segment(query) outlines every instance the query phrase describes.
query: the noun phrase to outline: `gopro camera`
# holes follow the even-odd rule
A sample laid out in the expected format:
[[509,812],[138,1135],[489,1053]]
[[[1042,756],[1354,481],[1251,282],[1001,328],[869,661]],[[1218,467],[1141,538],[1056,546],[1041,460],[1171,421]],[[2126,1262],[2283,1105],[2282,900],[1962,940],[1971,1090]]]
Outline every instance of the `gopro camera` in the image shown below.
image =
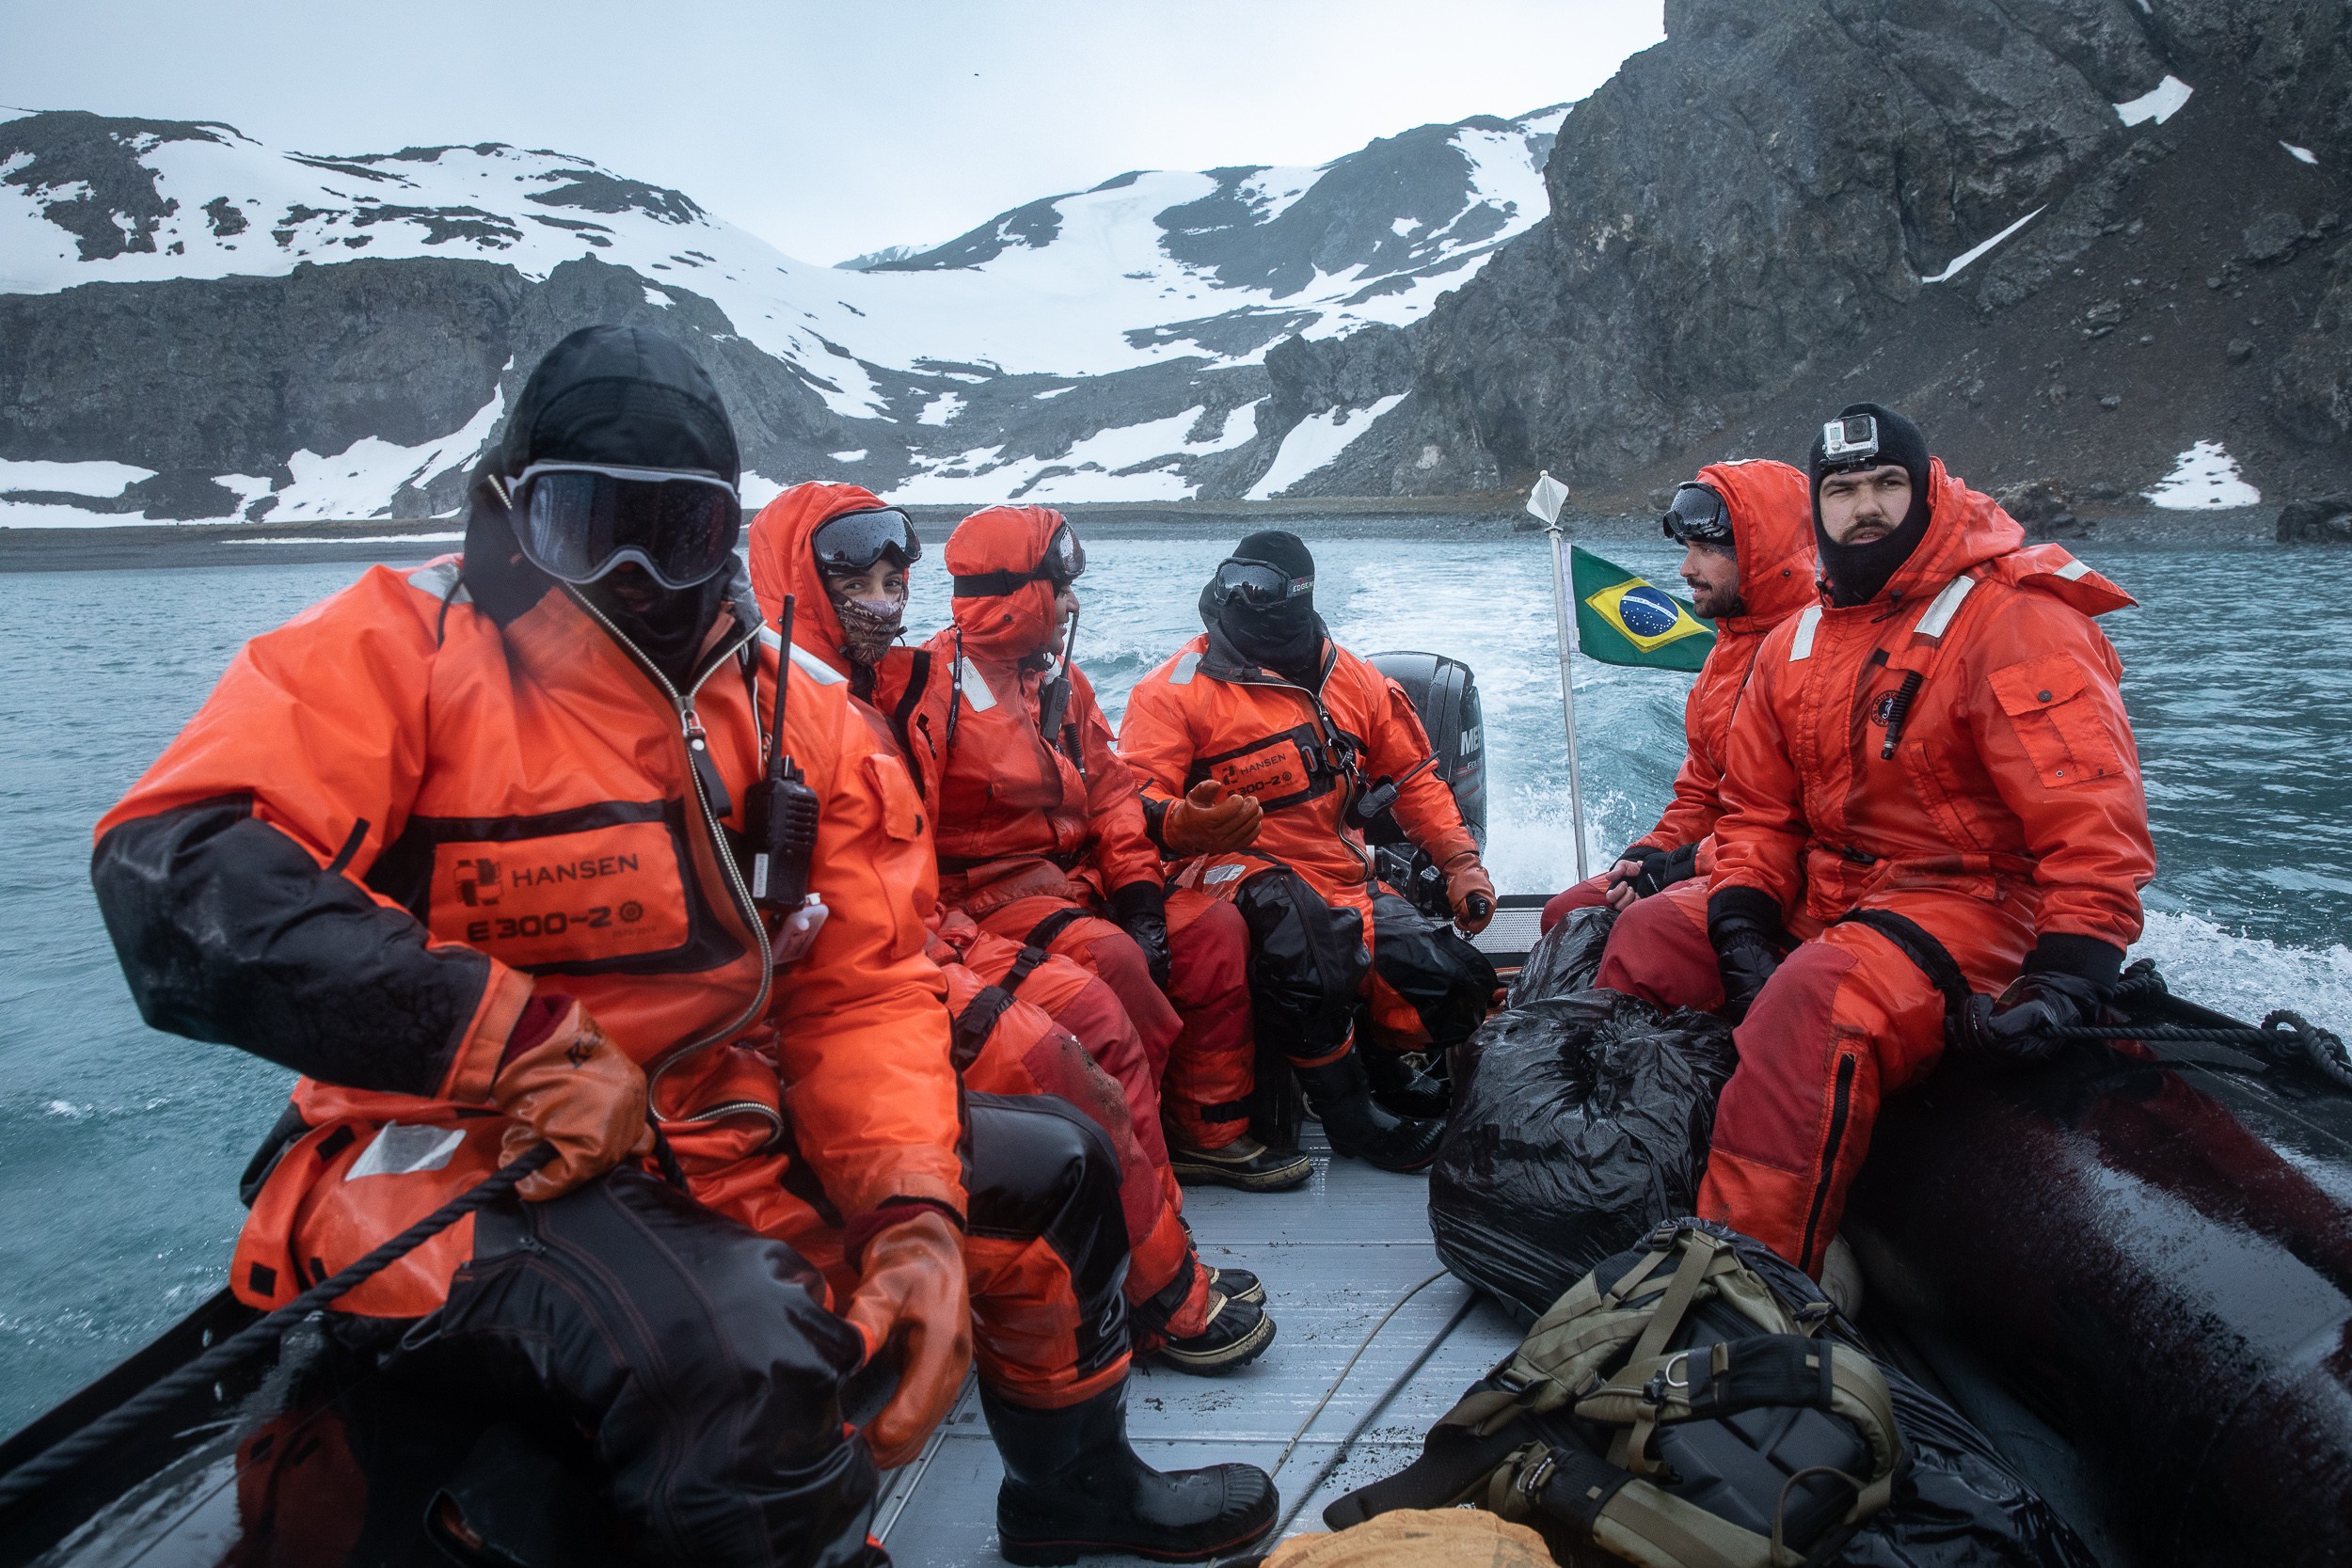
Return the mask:
[[1847,415],[1826,422],[1823,428],[1824,458],[1829,465],[1858,466],[1875,457],[1879,451],[1880,442],[1874,415]]

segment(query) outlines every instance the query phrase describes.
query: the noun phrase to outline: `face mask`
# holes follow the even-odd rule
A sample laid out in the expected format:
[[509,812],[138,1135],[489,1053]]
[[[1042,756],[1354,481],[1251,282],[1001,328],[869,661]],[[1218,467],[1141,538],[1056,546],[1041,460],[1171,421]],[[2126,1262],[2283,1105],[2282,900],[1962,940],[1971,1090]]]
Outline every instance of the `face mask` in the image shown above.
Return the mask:
[[1321,643],[1321,621],[1312,609],[1311,594],[1305,594],[1272,607],[1253,609],[1236,600],[1229,601],[1218,612],[1217,628],[1243,658],[1293,679],[1302,679],[1314,662]]
[[834,599],[834,609],[842,626],[846,655],[858,663],[875,664],[901,632],[905,609],[904,602],[893,599],[875,600],[842,597]]
[[1931,508],[1925,484],[1915,480],[1909,510],[1896,531],[1883,538],[1864,545],[1844,545],[1834,542],[1820,520],[1818,498],[1816,503],[1815,540],[1823,573],[1831,585],[1833,603],[1843,608],[1868,603],[1878,595],[1918,546],[1926,534]]

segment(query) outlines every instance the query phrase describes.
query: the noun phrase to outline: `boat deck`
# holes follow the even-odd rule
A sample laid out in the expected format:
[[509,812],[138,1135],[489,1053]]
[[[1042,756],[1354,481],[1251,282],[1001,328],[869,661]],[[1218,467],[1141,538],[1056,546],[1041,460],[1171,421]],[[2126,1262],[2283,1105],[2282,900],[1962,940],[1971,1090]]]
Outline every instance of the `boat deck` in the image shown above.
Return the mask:
[[[1279,1338],[1256,1363],[1219,1379],[1138,1365],[1129,1392],[1129,1432],[1138,1453],[1162,1469],[1245,1460],[1271,1472],[1281,1496],[1282,1536],[1324,1528],[1320,1511],[1341,1494],[1401,1468],[1419,1453],[1422,1435],[1466,1389],[1520,1341],[1521,1332],[1498,1307],[1443,1271],[1429,1239],[1426,1177],[1386,1174],[1359,1160],[1333,1158],[1317,1124],[1308,1123],[1301,1143],[1316,1167],[1311,1182],[1285,1194],[1245,1194],[1219,1188],[1187,1188],[1184,1211],[1205,1261],[1248,1267],[1263,1278]],[[916,1461],[889,1478],[874,1527],[897,1561],[945,1568],[995,1568],[1002,1560],[995,1549],[994,1499],[1002,1470],[969,1384],[957,1408]],[[1513,962],[1534,944],[1540,900],[1515,899],[1502,907],[1478,944],[1500,962]],[[1104,1555],[1088,1563],[1142,1563],[1144,1559]]]
[[[1293,1192],[1267,1195],[1188,1188],[1184,1208],[1206,1262],[1248,1267],[1263,1278],[1279,1335],[1255,1364],[1217,1379],[1139,1366],[1129,1388],[1129,1426],[1136,1449],[1153,1465],[1177,1469],[1219,1461],[1248,1461],[1273,1473],[1282,1499],[1283,1535],[1322,1528],[1321,1509],[1343,1493],[1401,1468],[1420,1452],[1422,1435],[1465,1389],[1518,1343],[1522,1334],[1499,1307],[1441,1270],[1428,1236],[1425,1177],[1385,1174],[1358,1160],[1334,1158],[1312,1122],[1302,1143],[1316,1165],[1312,1180]],[[994,1499],[1002,1470],[980,1417],[977,1391],[971,1386],[917,1461],[896,1473],[885,1487],[875,1528],[897,1561],[951,1568],[1001,1565],[995,1547]],[[1088,1563],[1142,1563],[1141,1558],[1101,1556]]]

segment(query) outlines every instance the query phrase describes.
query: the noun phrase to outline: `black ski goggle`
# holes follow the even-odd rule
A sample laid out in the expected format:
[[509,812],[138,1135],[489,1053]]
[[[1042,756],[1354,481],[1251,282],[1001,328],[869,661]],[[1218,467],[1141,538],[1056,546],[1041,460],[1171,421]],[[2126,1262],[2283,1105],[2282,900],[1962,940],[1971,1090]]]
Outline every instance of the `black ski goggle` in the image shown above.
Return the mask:
[[1057,589],[1069,586],[1086,571],[1086,558],[1082,544],[1069,525],[1064,523],[1055,531],[1039,566]]
[[864,573],[884,558],[901,571],[922,557],[921,544],[907,515],[895,508],[850,512],[825,521],[811,535],[812,551],[820,568],[833,573]]
[[953,596],[961,598],[1007,596],[1030,582],[1046,581],[1058,591],[1068,588],[1087,569],[1084,547],[1067,522],[1056,529],[1037,566],[1025,571],[1001,571],[957,575],[954,579]]
[[1221,562],[1212,581],[1212,597],[1220,605],[1237,600],[1253,610],[1268,608],[1311,592],[1313,584],[1312,575],[1294,578],[1285,571],[1265,562],[1233,558]]
[[1701,544],[1729,548],[1735,544],[1729,511],[1724,498],[1710,486],[1695,482],[1685,482],[1678,487],[1672,504],[1661,519],[1664,535],[1683,545]]
[[681,590],[704,583],[729,562],[741,531],[740,506],[735,485],[709,474],[569,463],[532,464],[514,481],[512,515],[518,545],[533,565],[563,581],[580,585],[598,579],[625,562],[638,564],[665,588]]

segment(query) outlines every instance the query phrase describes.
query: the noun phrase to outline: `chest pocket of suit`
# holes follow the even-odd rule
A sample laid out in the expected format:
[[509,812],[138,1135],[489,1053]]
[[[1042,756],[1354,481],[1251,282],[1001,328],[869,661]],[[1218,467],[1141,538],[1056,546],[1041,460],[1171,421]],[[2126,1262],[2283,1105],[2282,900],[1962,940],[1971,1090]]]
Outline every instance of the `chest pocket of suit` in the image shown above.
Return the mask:
[[1256,797],[1263,810],[1279,810],[1329,793],[1338,775],[1330,766],[1311,725],[1301,725],[1222,753],[1201,758],[1193,767],[1194,781],[1214,778],[1232,792]]
[[868,752],[864,762],[881,802],[883,832],[894,841],[911,842],[921,838],[924,829],[921,800],[905,768],[895,758]]
[[428,924],[437,941],[464,943],[515,967],[527,969],[630,967],[628,960],[677,953],[688,946],[692,926],[677,842],[667,820],[616,821],[581,829],[516,836],[444,837],[432,843]]
[[2125,769],[2120,749],[2088,692],[2089,676],[2078,661],[2061,653],[2029,660],[1993,672],[1989,678],[1994,693],[2042,783],[2050,788],[2066,788],[2115,776]]

